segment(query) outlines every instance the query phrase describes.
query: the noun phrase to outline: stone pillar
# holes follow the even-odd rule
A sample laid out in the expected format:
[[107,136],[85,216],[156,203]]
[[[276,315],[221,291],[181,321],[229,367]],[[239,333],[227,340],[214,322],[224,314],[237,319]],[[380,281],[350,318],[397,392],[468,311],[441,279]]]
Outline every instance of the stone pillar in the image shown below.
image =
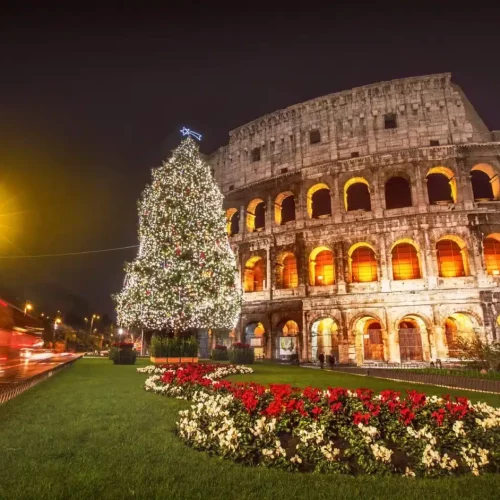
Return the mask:
[[419,212],[426,212],[429,202],[427,187],[427,180],[426,175],[422,173],[422,169],[419,165],[412,164],[412,167],[415,173],[415,177],[414,186],[412,184],[412,198],[415,194],[415,198],[413,200],[413,204],[419,208]]
[[443,326],[443,321],[440,313],[438,304],[433,304],[432,307],[433,313],[434,333],[433,338],[431,342],[431,360],[439,359],[438,358],[442,360],[448,358],[448,351],[447,346],[445,340],[445,334]]
[[240,207],[239,216],[239,232],[242,236],[246,234],[247,232],[246,209],[245,211],[245,205],[241,205]]
[[343,216],[345,209],[343,202],[343,197],[340,191],[339,186],[339,180],[337,175],[335,175],[333,181],[333,185],[331,191],[331,196],[332,216],[335,223],[339,223],[342,222]]
[[423,238],[420,250],[420,257],[422,269],[422,277],[427,280],[427,286],[429,289],[433,289],[437,287],[437,279],[438,273],[435,264],[434,252],[430,241],[428,230],[429,224],[419,224],[422,231]]
[[311,337],[309,329],[308,319],[308,315],[307,311],[302,311],[302,347],[300,355],[302,361],[306,361],[310,360],[311,354],[310,356]]
[[383,186],[379,186],[380,178],[378,173],[373,177],[372,184],[372,188],[370,193],[371,201],[371,209],[374,216],[378,218],[383,216],[383,211],[385,207],[384,192]]
[[401,363],[401,360],[399,344],[399,336],[390,313],[385,308],[385,320],[387,328],[387,332],[389,357],[389,363]]
[[344,259],[345,259],[344,252],[344,246],[343,242],[337,242],[334,247],[335,257],[335,271],[337,287],[337,294],[346,294],[346,279]]
[[268,291],[269,291],[269,299],[272,300],[272,271],[273,265],[272,261],[273,257],[270,243],[268,243],[266,247],[266,285],[264,289]]
[[390,292],[390,282],[388,270],[389,263],[387,257],[387,251],[385,235],[383,232],[378,235],[379,261],[379,267],[380,275],[379,277],[381,289],[382,292]]
[[462,201],[465,209],[468,210],[472,209],[474,206],[474,198],[471,179],[471,172],[463,158],[456,158],[456,169],[458,173],[457,188],[457,193],[458,199]]
[[266,203],[265,220],[265,231],[267,232],[271,232],[272,230],[274,219],[274,204],[271,195],[268,195]]

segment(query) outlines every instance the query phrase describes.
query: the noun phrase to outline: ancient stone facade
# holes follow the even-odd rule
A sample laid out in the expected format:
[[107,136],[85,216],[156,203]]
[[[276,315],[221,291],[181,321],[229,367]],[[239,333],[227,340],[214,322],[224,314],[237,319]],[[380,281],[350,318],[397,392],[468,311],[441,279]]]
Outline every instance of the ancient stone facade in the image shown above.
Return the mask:
[[489,131],[448,73],[380,83],[325,96],[265,116],[230,132],[230,142],[209,157],[215,177],[224,193],[231,244],[236,254],[244,293],[244,306],[236,332],[237,339],[251,343],[259,354],[275,358],[297,353],[301,360],[315,360],[321,353],[334,356],[340,363],[401,362],[448,360],[456,355],[453,344],[458,337],[500,338],[500,150],[499,133]]

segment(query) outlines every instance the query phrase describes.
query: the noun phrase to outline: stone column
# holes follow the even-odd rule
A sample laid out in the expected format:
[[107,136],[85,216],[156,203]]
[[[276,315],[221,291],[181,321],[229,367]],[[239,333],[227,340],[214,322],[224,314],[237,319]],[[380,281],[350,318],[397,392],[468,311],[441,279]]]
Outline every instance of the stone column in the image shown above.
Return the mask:
[[379,277],[381,289],[382,292],[390,292],[390,281],[389,277],[388,270],[389,263],[387,257],[387,252],[385,235],[386,234],[382,233],[378,235],[379,259],[379,265],[380,275]]
[[388,347],[389,355],[389,363],[401,363],[401,360],[399,344],[399,336],[395,326],[393,323],[393,319],[391,315],[387,309],[384,309],[385,313],[385,320],[387,328]]
[[415,173],[414,187],[412,184],[412,197],[415,196],[413,200],[413,205],[418,207],[419,212],[426,212],[429,204],[428,194],[427,187],[427,181],[426,176],[422,174],[422,168],[418,164],[416,167],[413,162],[412,167]]
[[266,247],[266,283],[265,290],[269,292],[269,299],[272,300],[272,270],[273,266],[272,259],[273,257],[270,243],[268,243]]
[[272,232],[272,229],[274,221],[274,204],[271,195],[268,195],[266,203],[265,222],[265,231],[268,232]]
[[370,189],[371,205],[371,210],[375,217],[382,217],[385,206],[385,202],[383,200],[383,196],[384,190],[379,184],[380,180],[380,176],[376,173],[373,178],[372,183],[372,189]]
[[343,202],[343,197],[341,192],[339,188],[339,180],[336,174],[333,179],[333,185],[331,191],[331,196],[332,216],[335,223],[339,223],[342,222],[343,216],[345,209]]
[[433,257],[435,254],[431,245],[428,230],[429,224],[420,224],[420,228],[422,229],[423,240],[421,239],[420,257],[422,269],[422,277],[427,280],[427,286],[429,289],[433,289],[437,287],[437,278],[438,274],[434,264],[435,264],[435,260]]
[[246,212],[244,204],[240,206],[239,217],[239,232],[242,236],[246,234],[247,232]]
[[346,286],[344,258],[344,246],[343,242],[337,242],[334,247],[335,257],[335,275],[337,286],[337,294],[346,294]]
[[431,344],[431,358],[434,360],[438,358],[442,360],[447,358],[448,353],[447,346],[445,340],[445,334],[443,326],[443,320],[442,320],[438,304],[433,304],[432,307],[433,312],[434,332],[433,338]]
[[308,361],[310,358],[310,354],[311,338],[309,328],[308,319],[308,315],[307,311],[302,311],[302,349],[300,354],[301,358],[301,361]]

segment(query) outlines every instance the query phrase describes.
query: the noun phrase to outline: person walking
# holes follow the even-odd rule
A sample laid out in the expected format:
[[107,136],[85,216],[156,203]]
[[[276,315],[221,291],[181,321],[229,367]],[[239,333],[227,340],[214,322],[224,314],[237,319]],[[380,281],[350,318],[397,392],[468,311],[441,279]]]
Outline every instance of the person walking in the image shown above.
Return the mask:
[[320,368],[323,369],[324,367],[324,365],[325,357],[323,353],[320,353],[318,357],[318,359],[320,363]]

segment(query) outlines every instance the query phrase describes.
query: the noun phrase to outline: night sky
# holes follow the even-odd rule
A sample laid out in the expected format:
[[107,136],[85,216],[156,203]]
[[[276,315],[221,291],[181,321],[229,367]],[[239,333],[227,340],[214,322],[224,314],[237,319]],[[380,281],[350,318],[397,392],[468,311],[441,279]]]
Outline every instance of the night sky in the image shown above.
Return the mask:
[[[226,9],[186,5],[155,10],[109,9],[87,10],[23,7],[2,10],[0,25],[0,256],[73,252],[137,244],[137,199],[150,177],[150,169],[158,165],[180,141],[178,130],[185,124],[204,134],[201,151],[208,153],[227,143],[229,130],[272,111],[322,95],[380,81],[439,72],[453,72],[453,81],[459,84],[491,130],[500,130],[500,9],[451,11],[450,5],[424,12],[407,9],[399,13],[389,3],[372,11],[356,5],[346,8],[334,1],[334,8],[306,13],[292,10],[291,3],[277,11],[243,10],[236,4]],[[13,300],[44,301],[43,307],[58,309],[68,307],[61,297],[67,292],[84,298],[92,311],[113,312],[110,294],[119,291],[123,280],[123,262],[134,258],[135,249],[89,256],[16,260],[0,259],[0,292]]]

